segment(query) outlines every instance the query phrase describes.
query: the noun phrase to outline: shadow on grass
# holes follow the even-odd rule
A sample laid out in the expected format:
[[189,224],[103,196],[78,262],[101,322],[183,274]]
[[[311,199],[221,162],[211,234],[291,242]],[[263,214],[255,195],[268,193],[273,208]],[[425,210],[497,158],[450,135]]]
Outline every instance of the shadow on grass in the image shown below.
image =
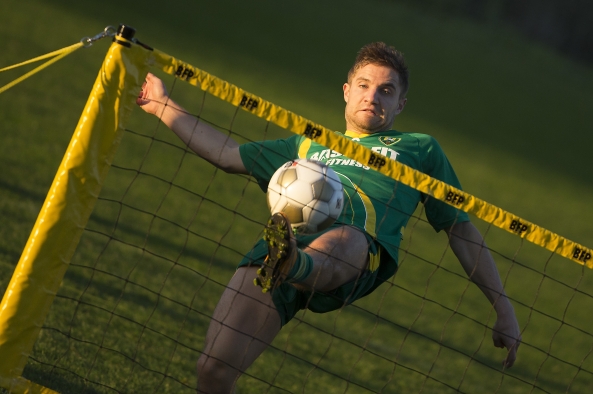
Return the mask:
[[[66,370],[55,368],[54,366],[37,363],[33,365],[30,360],[23,372],[23,377],[33,382],[43,382],[43,386],[49,388],[62,394],[74,393],[79,394],[98,394],[106,391],[100,391],[93,387],[96,383],[90,381],[81,376]],[[115,389],[103,386],[113,392],[118,392]]]

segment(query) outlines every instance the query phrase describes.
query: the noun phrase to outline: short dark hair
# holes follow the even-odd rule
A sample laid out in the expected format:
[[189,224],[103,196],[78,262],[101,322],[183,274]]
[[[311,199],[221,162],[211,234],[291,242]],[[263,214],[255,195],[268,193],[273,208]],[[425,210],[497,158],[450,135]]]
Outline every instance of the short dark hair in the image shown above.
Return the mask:
[[399,77],[400,86],[402,90],[400,97],[405,97],[409,87],[409,72],[402,53],[394,48],[393,46],[389,46],[383,42],[375,42],[363,46],[359,51],[352,67],[348,73],[348,83],[351,83],[354,74],[361,68],[369,64],[379,65],[389,67],[396,71]]

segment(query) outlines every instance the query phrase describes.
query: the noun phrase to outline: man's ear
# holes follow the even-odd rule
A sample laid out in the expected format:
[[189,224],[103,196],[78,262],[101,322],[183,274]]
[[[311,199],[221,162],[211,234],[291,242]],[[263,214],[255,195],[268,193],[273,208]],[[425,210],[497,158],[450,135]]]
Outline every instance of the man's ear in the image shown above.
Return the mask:
[[407,98],[402,98],[404,99],[400,99],[398,103],[398,113],[400,113],[404,108],[407,102]]
[[348,103],[350,87],[351,86],[347,83],[346,82],[343,86],[344,98],[345,102]]

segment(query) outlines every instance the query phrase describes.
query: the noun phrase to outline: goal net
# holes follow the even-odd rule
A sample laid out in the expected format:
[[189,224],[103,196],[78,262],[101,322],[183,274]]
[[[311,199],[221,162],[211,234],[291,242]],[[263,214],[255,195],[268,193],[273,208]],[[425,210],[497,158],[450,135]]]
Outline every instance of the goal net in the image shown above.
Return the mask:
[[496,313],[457,263],[443,234],[435,234],[420,207],[411,218],[400,247],[399,273],[370,295],[342,309],[323,315],[301,310],[236,385],[240,393],[304,393],[483,392],[516,393],[587,392],[593,380],[593,337],[587,311],[592,308],[591,250],[466,193],[439,182],[344,139],[340,135],[164,53],[137,42],[131,29],[120,28],[101,68],[84,111],[6,293],[0,311],[0,386],[12,392],[112,393],[116,392],[169,393],[196,392],[195,367],[213,311],[238,263],[260,237],[269,213],[260,186],[249,176],[224,174],[192,153],[156,118],[145,115],[134,102],[149,69],[166,80],[170,94],[200,122],[206,122],[239,142],[281,138],[297,133],[482,219],[475,221],[495,258],[507,293],[516,309],[523,335],[518,364],[508,371],[501,366],[505,351],[493,348],[490,337]]

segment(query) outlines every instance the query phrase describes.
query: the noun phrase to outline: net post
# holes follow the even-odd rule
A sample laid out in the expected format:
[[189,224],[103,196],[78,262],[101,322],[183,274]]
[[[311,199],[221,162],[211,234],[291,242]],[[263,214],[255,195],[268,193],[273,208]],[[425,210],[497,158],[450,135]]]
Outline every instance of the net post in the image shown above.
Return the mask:
[[136,31],[133,27],[122,24],[121,23],[118,27],[116,35],[117,37],[121,37],[129,41],[132,41],[134,37]]
[[149,68],[151,52],[133,42],[135,30],[128,26],[121,25],[107,53],[67,149],[50,188],[0,305],[0,387],[10,388],[12,392],[27,392],[34,384],[21,377],[22,373],[76,248],[96,202],[124,131],[126,121],[135,106],[135,101]]

